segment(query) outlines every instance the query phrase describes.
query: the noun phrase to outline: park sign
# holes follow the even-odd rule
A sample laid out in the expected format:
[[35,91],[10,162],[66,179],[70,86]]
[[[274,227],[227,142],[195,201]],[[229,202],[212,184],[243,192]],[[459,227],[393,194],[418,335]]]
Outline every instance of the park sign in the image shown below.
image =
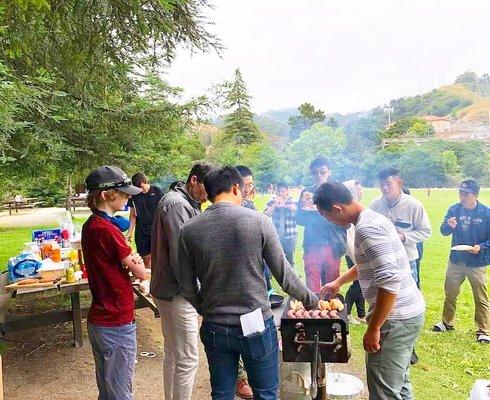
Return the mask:
[[32,242],[44,241],[49,240],[56,240],[58,241],[61,237],[61,229],[59,228],[55,228],[55,229],[33,230],[32,233]]

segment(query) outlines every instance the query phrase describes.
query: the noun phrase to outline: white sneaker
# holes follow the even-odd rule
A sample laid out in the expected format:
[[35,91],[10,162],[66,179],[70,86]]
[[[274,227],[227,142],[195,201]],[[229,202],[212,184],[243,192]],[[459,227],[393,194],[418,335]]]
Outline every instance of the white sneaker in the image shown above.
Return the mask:
[[353,315],[349,314],[348,316],[348,320],[349,324],[355,325],[359,325],[360,323]]

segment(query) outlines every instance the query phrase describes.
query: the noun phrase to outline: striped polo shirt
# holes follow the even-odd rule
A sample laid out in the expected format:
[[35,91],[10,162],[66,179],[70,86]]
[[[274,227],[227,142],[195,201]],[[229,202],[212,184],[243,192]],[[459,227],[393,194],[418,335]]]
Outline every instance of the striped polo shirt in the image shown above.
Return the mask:
[[355,227],[355,236],[354,251],[356,262],[358,266],[358,278],[364,297],[369,305],[369,312],[373,311],[375,307],[378,288],[382,288],[390,293],[397,294],[396,302],[389,318],[396,320],[405,320],[422,314],[425,310],[425,301],[412,276],[406,251],[393,224],[384,216],[370,209],[365,209],[360,213],[358,221]]

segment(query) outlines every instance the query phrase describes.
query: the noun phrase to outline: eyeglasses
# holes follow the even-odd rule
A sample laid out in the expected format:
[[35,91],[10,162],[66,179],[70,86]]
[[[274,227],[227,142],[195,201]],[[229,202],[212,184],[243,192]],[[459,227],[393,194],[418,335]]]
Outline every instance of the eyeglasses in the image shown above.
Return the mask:
[[311,175],[316,176],[325,176],[329,174],[329,170],[326,168],[322,169],[316,169],[312,171],[310,171]]

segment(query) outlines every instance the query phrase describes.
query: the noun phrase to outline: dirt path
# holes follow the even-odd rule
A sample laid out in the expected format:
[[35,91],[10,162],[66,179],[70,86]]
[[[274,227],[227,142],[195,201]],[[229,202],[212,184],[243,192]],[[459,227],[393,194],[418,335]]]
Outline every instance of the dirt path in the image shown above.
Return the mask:
[[[34,329],[20,333],[15,333],[7,335],[8,350],[3,359],[5,394],[5,400],[38,400],[42,399],[57,400],[79,400],[94,399],[98,396],[95,380],[94,363],[84,321],[84,346],[80,349],[72,348],[72,329],[70,323],[60,324],[56,326]],[[141,309],[136,311],[138,328],[138,354],[143,351],[153,351],[158,355],[154,358],[138,357],[135,374],[135,398],[140,399],[163,399],[162,366],[163,346],[159,319],[155,319],[150,309]],[[205,355],[200,343],[200,362],[192,400],[210,399],[209,373]],[[354,372],[350,363],[346,365],[335,365],[335,372]],[[362,371],[355,371],[356,376],[362,376]]]
[[[9,350],[3,359],[4,371],[5,399],[10,400],[18,399],[29,400],[47,399],[52,400],[78,400],[93,399],[97,397],[97,389],[95,381],[94,363],[86,331],[86,323],[84,327],[84,345],[80,350],[72,347],[72,327],[69,323],[40,329],[35,329],[7,336]],[[149,309],[137,310],[138,338],[138,354],[142,351],[153,351],[158,355],[151,359],[138,356],[135,375],[135,397],[141,399],[163,399],[162,368],[162,345],[160,323]],[[201,345],[199,370],[192,399],[201,400],[209,398],[210,390],[206,359]]]

